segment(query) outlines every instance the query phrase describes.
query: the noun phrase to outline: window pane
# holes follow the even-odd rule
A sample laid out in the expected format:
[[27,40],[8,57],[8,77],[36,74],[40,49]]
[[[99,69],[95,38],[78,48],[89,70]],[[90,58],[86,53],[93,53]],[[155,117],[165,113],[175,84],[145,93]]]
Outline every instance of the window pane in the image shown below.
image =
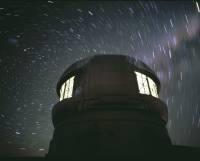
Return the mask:
[[63,100],[64,94],[64,84],[63,84],[60,91],[60,101]]
[[68,91],[68,98],[72,97],[73,88],[74,82],[74,76],[70,78],[69,81],[69,85],[68,88],[69,86]]
[[145,94],[149,95],[150,93],[147,81],[147,79],[146,75],[142,74],[140,75],[142,75],[142,79],[144,91],[144,95]]
[[149,95],[150,94],[148,86],[147,79],[146,75],[142,74],[138,72],[134,72],[136,73],[137,80],[139,91],[141,94],[145,94]]
[[66,98],[68,98],[72,97],[73,90],[74,80],[75,76],[72,77],[65,82],[62,86],[60,90],[60,101]]
[[139,91],[140,93],[144,93],[142,86],[142,80],[141,73],[135,72],[136,74],[137,80]]
[[158,99],[157,87],[153,80],[152,79],[148,77],[148,80],[150,89],[152,96],[157,97]]
[[64,98],[68,98],[69,86],[69,81],[68,79],[65,83],[65,93]]

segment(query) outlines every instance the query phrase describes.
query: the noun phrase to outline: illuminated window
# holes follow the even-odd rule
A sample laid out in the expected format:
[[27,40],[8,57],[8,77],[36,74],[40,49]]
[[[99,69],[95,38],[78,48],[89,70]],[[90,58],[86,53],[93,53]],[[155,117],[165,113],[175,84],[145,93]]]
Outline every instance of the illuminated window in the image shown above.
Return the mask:
[[64,83],[61,88],[60,91],[60,102],[64,97],[64,93],[65,83]]
[[64,83],[63,84],[60,91],[60,101],[66,98],[68,98],[72,97],[73,90],[74,80],[74,76],[70,78]]
[[137,77],[138,87],[139,87],[139,91],[141,94],[145,94],[149,95],[150,93],[147,81],[147,79],[146,75],[143,74],[138,72],[135,72]]
[[145,75],[141,73],[137,72],[135,72],[137,80],[139,91],[139,93],[144,94],[150,95],[151,92],[151,95],[158,98],[157,87],[153,80]]
[[153,80],[152,79],[148,77],[148,81],[151,93],[151,95],[158,98],[157,87]]

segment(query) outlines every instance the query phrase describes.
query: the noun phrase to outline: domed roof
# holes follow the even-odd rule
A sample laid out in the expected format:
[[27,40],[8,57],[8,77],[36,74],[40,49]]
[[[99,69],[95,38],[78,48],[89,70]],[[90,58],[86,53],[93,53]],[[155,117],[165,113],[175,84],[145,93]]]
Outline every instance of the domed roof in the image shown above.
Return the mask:
[[72,75],[70,74],[76,72],[74,71],[82,70],[86,70],[92,64],[92,62],[96,61],[97,62],[100,64],[106,61],[110,61],[111,64],[118,61],[123,62],[123,64],[125,64],[138,70],[148,75],[151,75],[156,83],[158,87],[158,90],[160,90],[160,82],[155,73],[155,72],[144,63],[141,61],[130,56],[124,55],[109,55],[97,54],[99,55],[95,55],[84,58],[79,60],[72,64],[65,70],[57,84],[57,92],[59,95],[59,91],[63,83],[64,82]]

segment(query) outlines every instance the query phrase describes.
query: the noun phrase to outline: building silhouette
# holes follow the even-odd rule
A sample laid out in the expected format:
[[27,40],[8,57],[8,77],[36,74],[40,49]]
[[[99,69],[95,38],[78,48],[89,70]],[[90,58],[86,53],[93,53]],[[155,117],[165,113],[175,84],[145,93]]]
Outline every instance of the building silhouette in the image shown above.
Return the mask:
[[52,157],[63,156],[71,159],[102,158],[127,157],[129,158],[146,154],[153,155],[170,153],[178,148],[172,145],[166,126],[168,118],[167,107],[163,101],[159,99],[159,94],[161,86],[159,80],[154,72],[146,65],[142,62],[132,57],[119,55],[95,55],[76,62],[69,67],[63,74],[57,84],[57,91],[60,101],[52,108],[52,120],[54,127],[53,137],[50,143],[47,157]]

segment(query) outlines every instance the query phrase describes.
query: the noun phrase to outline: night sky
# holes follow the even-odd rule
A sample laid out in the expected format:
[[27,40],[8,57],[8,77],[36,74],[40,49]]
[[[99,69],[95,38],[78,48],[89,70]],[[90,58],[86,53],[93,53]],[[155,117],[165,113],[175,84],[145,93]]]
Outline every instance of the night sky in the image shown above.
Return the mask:
[[200,12],[196,1],[173,1],[169,2],[165,1],[113,2],[75,2],[53,1],[29,1],[20,0],[18,1],[10,1],[0,2],[0,155],[16,155],[41,156],[47,153],[50,140],[53,133],[53,126],[51,120],[51,108],[59,101],[56,91],[56,85],[59,78],[66,68],[77,60],[96,54],[120,54],[133,56],[141,60],[151,67],[157,74],[160,79],[162,85],[160,97],[168,106],[169,116],[167,127],[173,144],[192,146],[200,146]]

